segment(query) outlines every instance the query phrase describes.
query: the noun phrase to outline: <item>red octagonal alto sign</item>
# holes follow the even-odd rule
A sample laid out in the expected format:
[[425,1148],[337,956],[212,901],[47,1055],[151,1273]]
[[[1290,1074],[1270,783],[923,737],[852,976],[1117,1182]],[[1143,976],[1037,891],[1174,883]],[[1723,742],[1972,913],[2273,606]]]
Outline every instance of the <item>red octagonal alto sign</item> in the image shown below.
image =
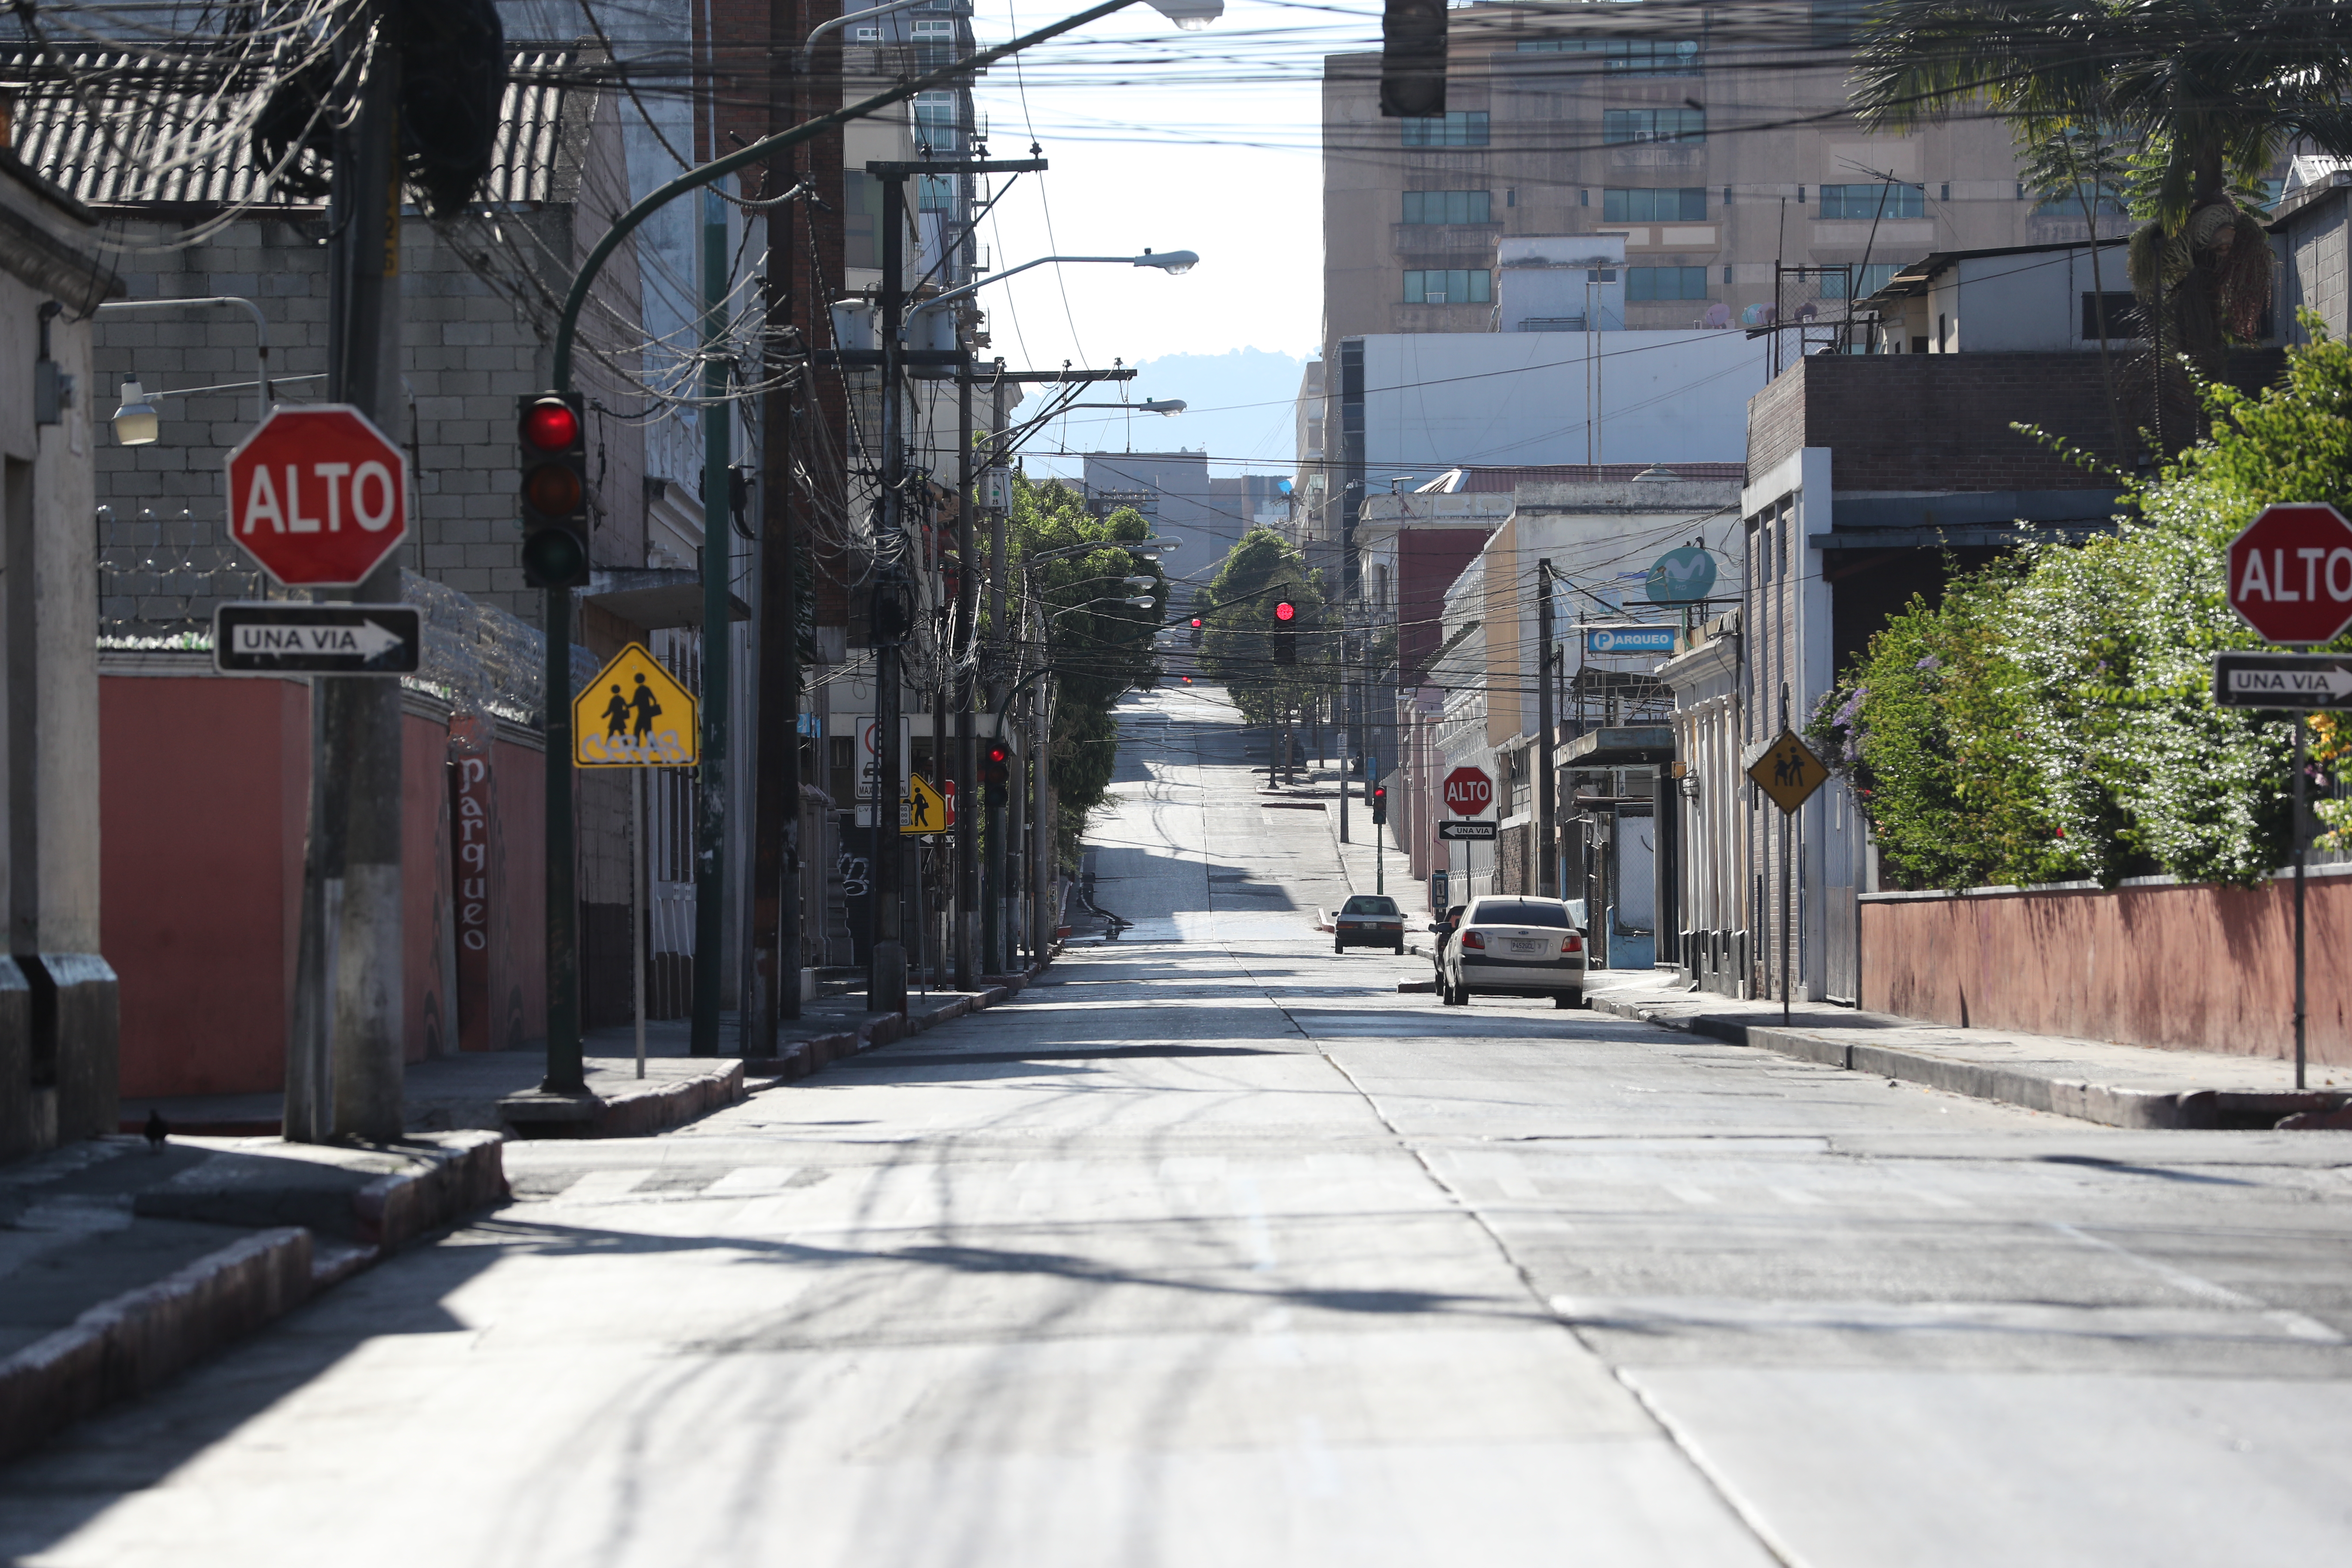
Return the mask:
[[2228,596],[2232,608],[2268,641],[2274,644],[2312,645],[2332,642],[2352,621],[2352,524],[2332,506],[2323,503],[2284,503],[2269,506],[2228,546]]
[[288,586],[345,587],[359,584],[401,544],[407,531],[407,478],[403,452],[357,409],[347,405],[275,408],[228,458],[228,520],[231,535],[276,581]]
[[1448,809],[1457,816],[1477,816],[1492,805],[1493,794],[1491,779],[1483,770],[1465,765],[1451,772],[1444,781],[1444,794]]

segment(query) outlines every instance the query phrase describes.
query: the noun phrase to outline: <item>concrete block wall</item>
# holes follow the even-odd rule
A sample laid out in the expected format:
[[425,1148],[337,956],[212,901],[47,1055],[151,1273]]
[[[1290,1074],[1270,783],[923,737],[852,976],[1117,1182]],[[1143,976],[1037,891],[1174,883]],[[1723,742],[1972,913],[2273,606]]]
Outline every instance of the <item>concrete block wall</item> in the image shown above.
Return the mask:
[[[545,386],[550,372],[542,323],[499,292],[420,218],[404,223],[402,351],[406,406],[379,424],[408,450],[415,485],[405,565],[535,626],[542,595],[522,581],[512,427],[517,397]],[[268,581],[229,539],[225,518],[225,459],[261,417],[259,393],[249,386],[191,397],[162,396],[162,437],[147,447],[123,447],[106,431],[97,441],[102,631],[149,637],[206,626],[218,600],[258,596]],[[177,251],[130,251],[122,270],[131,300],[233,295],[254,300],[268,321],[271,375],[281,405],[326,399],[329,281],[323,218],[311,215],[240,220],[206,243]],[[233,306],[102,312],[94,324],[94,409],[110,416],[122,382],[136,376],[150,395],[256,380],[255,331],[249,317]],[[591,398],[592,500],[598,565],[641,565],[645,551],[644,437],[635,418],[643,401],[599,369],[584,367],[581,381]],[[540,264],[572,252],[570,213],[509,215],[518,256]],[[165,233],[163,226],[131,224],[131,244]],[[614,280],[633,295],[635,274],[625,268]]]

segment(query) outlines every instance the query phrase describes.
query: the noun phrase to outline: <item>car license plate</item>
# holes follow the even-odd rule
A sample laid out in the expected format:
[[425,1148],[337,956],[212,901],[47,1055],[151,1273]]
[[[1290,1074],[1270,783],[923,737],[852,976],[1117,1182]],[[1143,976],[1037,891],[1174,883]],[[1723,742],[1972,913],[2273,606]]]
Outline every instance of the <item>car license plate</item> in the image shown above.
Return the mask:
[[1511,951],[1515,952],[1530,953],[1542,951],[1546,944],[1541,939],[1513,939],[1511,942]]

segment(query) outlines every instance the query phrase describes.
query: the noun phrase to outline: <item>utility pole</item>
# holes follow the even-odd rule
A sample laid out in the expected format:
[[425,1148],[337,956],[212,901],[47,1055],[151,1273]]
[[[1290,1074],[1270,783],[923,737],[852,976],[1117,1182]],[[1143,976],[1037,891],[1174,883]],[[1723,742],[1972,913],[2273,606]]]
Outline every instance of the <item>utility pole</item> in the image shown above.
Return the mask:
[[727,832],[727,757],[731,631],[731,509],[730,367],[719,353],[730,272],[726,205],[715,191],[705,190],[702,232],[704,308],[701,328],[704,409],[702,684],[698,703],[702,724],[696,876],[696,942],[690,1053],[698,1057],[718,1056],[723,960],[725,853]]
[[871,623],[874,653],[877,774],[871,814],[872,910],[873,931],[868,974],[868,1010],[902,1013],[906,1007],[907,974],[902,933],[902,869],[896,814],[902,788],[898,729],[902,690],[900,650],[907,618],[901,552],[905,538],[904,362],[900,341],[904,314],[905,174],[870,163],[867,172],[879,177],[883,195],[880,302],[880,346],[883,358],[881,426],[881,528]]
[[1343,846],[1350,842],[1349,773],[1349,740],[1350,728],[1347,722],[1351,706],[1352,683],[1348,678],[1351,664],[1348,646],[1348,629],[1343,619],[1339,649],[1339,741],[1343,752],[1339,760],[1340,786],[1338,837]]
[[[800,383],[777,362],[796,350],[803,358],[812,345],[797,328],[793,208],[789,202],[770,209],[765,343],[761,372],[771,389],[763,397],[763,467],[759,555],[756,748],[751,889],[747,900],[752,963],[745,978],[740,1053],[750,1058],[775,1056],[778,1021],[801,1016],[800,858],[801,774],[798,549],[794,508],[800,503],[793,479]],[[785,62],[799,36],[797,0],[770,0],[769,129],[771,136],[789,126],[794,110],[794,75]],[[767,181],[770,196],[794,187],[798,149],[788,149]]]
[[[310,841],[306,858],[303,942],[298,958],[297,1045],[288,1079],[284,1134],[297,1141],[398,1139],[404,1130],[401,697],[397,677],[313,678]],[[330,395],[383,426],[397,428],[400,205],[396,141],[400,71],[386,10],[373,0],[353,0],[337,49],[339,74],[361,85],[335,137],[331,208]],[[402,598],[397,552],[357,587],[360,602],[390,603]],[[353,50],[371,53],[363,70],[342,69]]]
[[1538,695],[1537,763],[1538,773],[1536,891],[1542,897],[1558,896],[1553,849],[1556,808],[1553,751],[1554,717],[1551,670],[1554,650],[1552,571],[1549,558],[1537,562],[1537,599],[1538,621]]
[[979,898],[977,814],[981,811],[974,705],[981,700],[977,667],[979,646],[977,632],[978,584],[975,548],[972,382],[973,367],[969,358],[958,370],[959,492],[957,524],[958,588],[955,613],[958,645],[951,663],[956,714],[955,780],[957,813],[952,833],[954,893],[951,944],[953,988],[966,993],[974,989],[974,915]]
[[[985,973],[1001,974],[1010,972],[1003,938],[1006,863],[1003,809],[992,799],[992,791],[983,787],[973,807],[984,814],[986,865],[982,898],[982,961]],[[1003,510],[992,510],[989,611],[992,637],[991,680],[987,689],[992,712],[999,715],[992,742],[1004,742],[1004,675],[1009,640],[1006,624],[1006,585],[1011,566],[1007,553],[1007,515]],[[1005,383],[1000,375],[992,392],[992,430],[1002,435],[1006,424]],[[994,460],[1001,463],[1007,454],[992,449]]]

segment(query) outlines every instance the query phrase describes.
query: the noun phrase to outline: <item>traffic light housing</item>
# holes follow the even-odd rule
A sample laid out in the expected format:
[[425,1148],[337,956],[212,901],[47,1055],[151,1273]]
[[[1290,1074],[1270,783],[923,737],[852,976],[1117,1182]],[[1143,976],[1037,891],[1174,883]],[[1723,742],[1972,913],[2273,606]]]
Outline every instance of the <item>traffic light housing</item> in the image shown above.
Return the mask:
[[1198,649],[1202,646],[1204,639],[1204,626],[1202,617],[1194,617],[1191,620],[1190,643],[1193,648]]
[[1370,793],[1372,823],[1376,826],[1385,826],[1387,819],[1387,794],[1385,785],[1374,784]]
[[981,776],[986,805],[991,807],[1001,807],[1007,804],[1009,794],[1011,752],[1003,742],[992,742],[983,750],[981,770]]
[[1274,610],[1276,624],[1271,636],[1273,663],[1279,666],[1296,666],[1297,658],[1296,605],[1286,600],[1276,604]]
[[520,450],[519,496],[524,538],[520,555],[527,583],[537,587],[585,585],[590,574],[589,528],[584,400],[580,393],[546,392],[520,398],[517,435]]

